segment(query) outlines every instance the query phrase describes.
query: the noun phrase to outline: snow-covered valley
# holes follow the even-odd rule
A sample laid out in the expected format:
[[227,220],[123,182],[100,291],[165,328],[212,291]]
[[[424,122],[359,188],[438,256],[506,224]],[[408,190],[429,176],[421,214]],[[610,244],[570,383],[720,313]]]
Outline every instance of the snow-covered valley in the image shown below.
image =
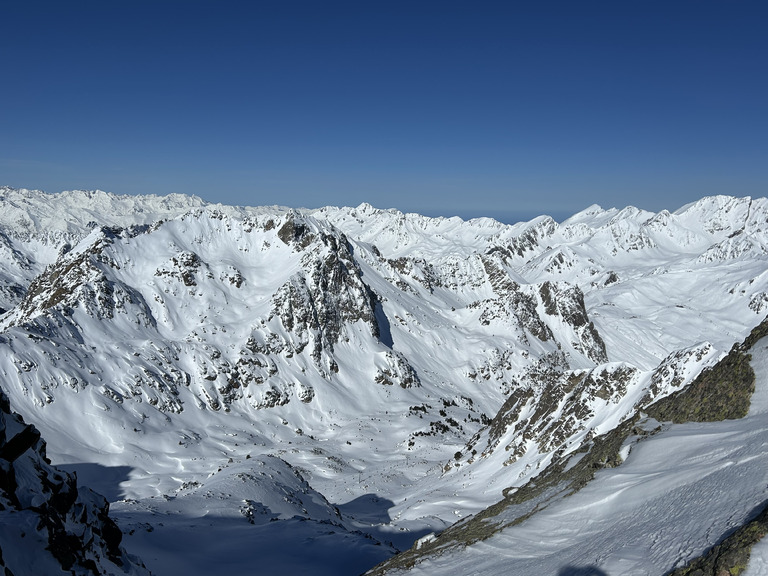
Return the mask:
[[[226,568],[228,574],[360,574],[411,545],[497,503],[510,487],[522,487],[544,470],[686,386],[745,339],[768,311],[768,199],[709,197],[671,213],[591,207],[559,224],[547,216],[511,226],[488,219],[431,218],[368,206],[300,210],[209,205],[194,197],[120,197],[101,192],[44,193],[3,188],[0,192],[0,384],[14,409],[42,433],[50,460],[111,501],[111,515],[124,534],[121,545],[156,575],[206,574]],[[766,380],[762,340],[753,353],[758,395],[746,418],[715,423],[659,424],[660,432],[626,447],[623,465],[599,472],[587,486],[497,536],[412,565],[415,573],[503,574],[558,571],[591,566],[608,574],[663,574],[706,550],[765,500]]]

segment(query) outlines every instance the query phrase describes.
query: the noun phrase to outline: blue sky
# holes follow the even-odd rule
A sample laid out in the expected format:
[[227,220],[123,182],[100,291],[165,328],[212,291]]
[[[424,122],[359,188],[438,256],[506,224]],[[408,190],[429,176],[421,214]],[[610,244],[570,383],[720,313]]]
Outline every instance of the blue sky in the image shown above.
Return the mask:
[[544,213],[562,218],[595,202],[606,208],[632,205],[655,211],[675,208],[708,194],[766,196],[768,164],[768,3],[751,1],[581,2],[256,1],[136,0],[46,2],[13,0],[4,3],[0,39],[0,184],[55,192],[72,189],[100,189],[120,194],[179,192],[198,195],[209,201],[243,205],[281,204],[295,207],[370,204],[433,215],[492,216],[508,221]]

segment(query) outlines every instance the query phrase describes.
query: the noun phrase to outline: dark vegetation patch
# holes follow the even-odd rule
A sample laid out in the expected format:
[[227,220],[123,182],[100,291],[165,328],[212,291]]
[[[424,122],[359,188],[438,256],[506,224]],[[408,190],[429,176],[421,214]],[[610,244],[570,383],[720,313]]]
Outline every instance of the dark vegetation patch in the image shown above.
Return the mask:
[[[597,470],[621,465],[620,449],[631,435],[646,436],[660,430],[658,426],[651,431],[641,423],[639,414],[605,434],[591,438],[576,452],[556,459],[542,473],[519,488],[508,488],[503,491],[503,499],[475,515],[459,521],[431,540],[391,558],[367,573],[371,576],[381,576],[395,570],[407,570],[428,557],[441,555],[486,539],[513,525],[519,524],[557,499],[577,492],[593,479]],[[750,365],[752,347],[762,338],[768,335],[768,318],[753,330],[742,344],[738,344],[716,365],[704,371],[686,388],[657,402],[645,410],[649,415],[659,421],[671,421],[676,423],[718,421],[746,416],[755,386],[755,375]],[[749,522],[723,539],[705,555],[691,561],[686,567],[670,572],[667,576],[736,576],[746,569],[751,547],[768,533],[768,501],[759,507],[759,513]],[[505,412],[510,412],[521,399],[515,399]]]
[[719,542],[704,555],[693,560],[684,567],[669,572],[667,576],[737,576],[745,571],[749,561],[752,546],[768,534],[768,502],[764,502],[758,509],[760,510],[755,518]]
[[755,389],[755,375],[750,365],[751,356],[749,352],[756,342],[768,334],[768,318],[755,327],[742,344],[735,344],[729,353],[713,367],[702,371],[687,387],[666,397],[647,407],[646,412],[658,420],[678,423],[691,422],[708,422],[743,418],[749,410],[750,399]]

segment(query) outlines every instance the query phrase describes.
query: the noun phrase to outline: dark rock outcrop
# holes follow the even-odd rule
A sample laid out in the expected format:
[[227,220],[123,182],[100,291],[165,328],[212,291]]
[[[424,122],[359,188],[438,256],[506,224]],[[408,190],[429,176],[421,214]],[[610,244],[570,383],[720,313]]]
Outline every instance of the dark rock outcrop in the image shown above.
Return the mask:
[[648,414],[660,421],[672,421],[678,423],[693,421],[702,422],[743,418],[749,410],[751,396],[755,388],[755,375],[749,363],[751,359],[749,351],[757,341],[768,334],[768,318],[754,328],[743,343],[734,345],[730,352],[712,368],[703,370],[696,379],[685,388],[650,405],[646,410]]
[[768,501],[762,505],[756,517],[736,530],[713,547],[704,555],[693,560],[685,566],[671,572],[666,576],[736,576],[743,573],[748,565],[752,546],[768,534]]
[[109,505],[104,498],[86,487],[78,487],[76,477],[51,466],[45,455],[45,443],[37,429],[25,423],[19,414],[12,413],[7,395],[0,389],[0,566],[6,575],[64,574],[81,575],[122,574],[144,575],[150,573],[137,560],[128,556],[120,546],[123,533],[109,516]]

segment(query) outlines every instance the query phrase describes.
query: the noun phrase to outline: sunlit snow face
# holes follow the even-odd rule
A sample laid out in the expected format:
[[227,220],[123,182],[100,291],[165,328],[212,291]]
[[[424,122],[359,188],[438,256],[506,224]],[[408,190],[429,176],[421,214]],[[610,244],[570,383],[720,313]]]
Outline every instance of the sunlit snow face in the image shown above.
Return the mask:
[[[144,550],[173,549],[179,531],[203,550],[203,538],[182,527],[188,518],[204,527],[204,512],[237,543],[250,536],[240,528],[302,533],[319,541],[361,546],[356,529],[400,548],[498,500],[503,489],[537,475],[553,458],[610,429],[650,401],[682,387],[742,337],[757,320],[766,300],[762,232],[756,212],[764,204],[733,199],[699,203],[675,214],[654,215],[638,210],[588,210],[558,224],[547,217],[509,227],[489,220],[433,219],[364,207],[306,212],[214,207],[129,230],[92,230],[75,218],[72,232],[46,235],[41,222],[67,221],[68,203],[56,218],[44,202],[37,209],[32,236],[8,236],[0,272],[10,280],[0,339],[0,371],[13,402],[44,432],[53,462],[97,464],[122,473],[104,486],[109,494],[138,500],[112,506],[134,528],[147,521],[155,530],[134,532]],[[338,536],[300,528],[306,521],[288,521],[292,514],[326,522],[328,510],[351,503]],[[77,197],[77,211],[112,201],[114,222],[131,225],[132,212],[108,196]],[[176,208],[133,199],[133,208],[144,206],[136,223],[153,222],[152,215],[171,216]],[[287,462],[301,475],[286,483],[276,476]],[[160,530],[155,517],[165,511],[174,516],[173,529]],[[291,496],[306,489],[309,498]]]

